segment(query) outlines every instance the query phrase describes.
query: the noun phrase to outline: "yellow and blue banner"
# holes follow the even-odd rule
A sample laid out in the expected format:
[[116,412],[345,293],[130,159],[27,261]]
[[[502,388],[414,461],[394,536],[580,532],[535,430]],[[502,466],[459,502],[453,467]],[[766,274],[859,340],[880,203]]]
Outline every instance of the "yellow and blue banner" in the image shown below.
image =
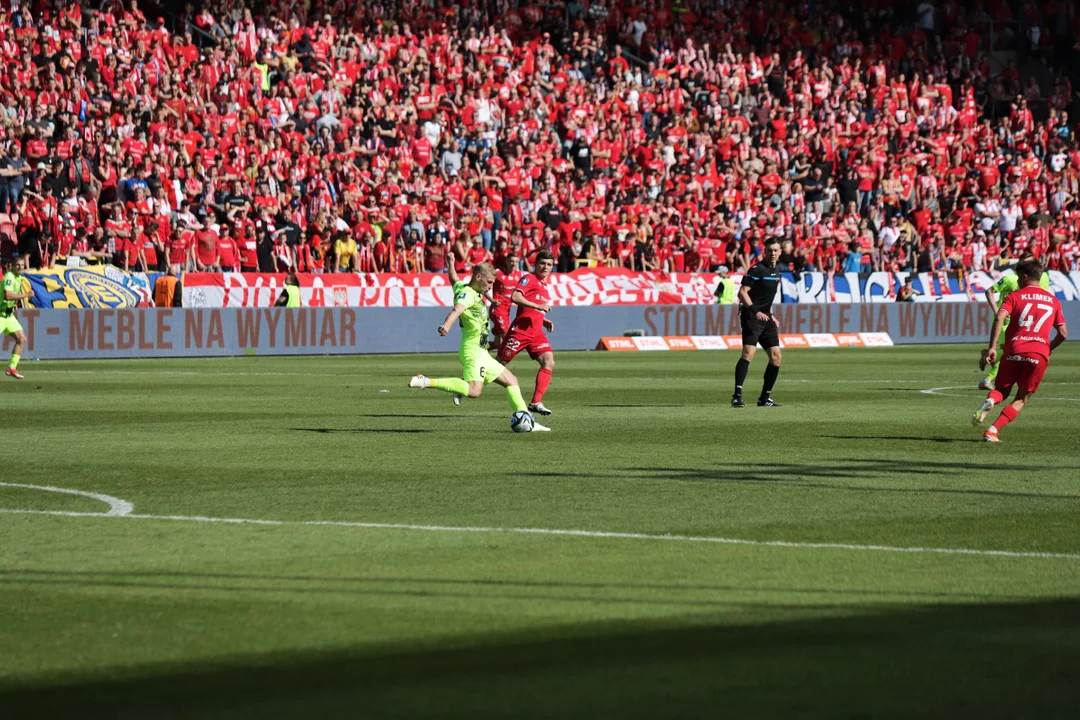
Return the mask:
[[128,273],[109,264],[83,267],[59,267],[25,271],[21,274],[30,282],[33,295],[30,301],[33,306],[39,308],[133,308],[153,305],[153,289],[158,273]]

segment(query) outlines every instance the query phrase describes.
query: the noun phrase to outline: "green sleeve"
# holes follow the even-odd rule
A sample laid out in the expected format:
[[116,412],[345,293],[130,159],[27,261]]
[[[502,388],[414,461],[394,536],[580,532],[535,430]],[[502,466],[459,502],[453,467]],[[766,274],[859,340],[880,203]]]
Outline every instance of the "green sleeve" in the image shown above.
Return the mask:
[[454,301],[454,305],[462,304],[468,307],[474,303],[476,298],[476,293],[466,282],[460,282],[453,284]]
[[1016,276],[1013,274],[1009,274],[1001,277],[991,288],[997,293],[1006,293],[1011,292],[1017,289]]

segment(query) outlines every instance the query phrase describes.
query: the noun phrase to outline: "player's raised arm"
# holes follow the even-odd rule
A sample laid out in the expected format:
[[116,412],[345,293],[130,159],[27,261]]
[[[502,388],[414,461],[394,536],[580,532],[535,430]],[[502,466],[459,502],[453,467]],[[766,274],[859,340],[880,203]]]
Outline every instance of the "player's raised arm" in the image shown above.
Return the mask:
[[460,280],[455,267],[455,257],[454,252],[450,251],[446,253],[446,260],[448,272],[448,277],[452,285],[456,285]]

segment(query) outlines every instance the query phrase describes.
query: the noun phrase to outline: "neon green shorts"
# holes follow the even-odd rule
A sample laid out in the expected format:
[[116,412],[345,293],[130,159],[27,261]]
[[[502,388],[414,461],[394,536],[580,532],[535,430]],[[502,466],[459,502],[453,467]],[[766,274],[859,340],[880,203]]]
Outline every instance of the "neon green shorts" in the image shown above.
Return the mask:
[[505,368],[484,349],[478,348],[462,348],[459,352],[459,357],[463,370],[463,378],[466,382],[483,381],[485,385],[493,382],[501,375]]
[[5,335],[14,335],[24,330],[22,326],[14,314],[12,316],[5,318],[0,317],[0,336]]

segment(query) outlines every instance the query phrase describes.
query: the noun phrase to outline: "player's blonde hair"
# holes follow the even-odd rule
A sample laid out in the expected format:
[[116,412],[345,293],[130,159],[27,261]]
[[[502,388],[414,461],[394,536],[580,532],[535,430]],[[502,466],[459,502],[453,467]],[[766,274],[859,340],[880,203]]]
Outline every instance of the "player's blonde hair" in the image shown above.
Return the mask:
[[479,276],[491,278],[496,278],[496,270],[490,263],[481,263],[473,266],[472,271],[473,277]]

